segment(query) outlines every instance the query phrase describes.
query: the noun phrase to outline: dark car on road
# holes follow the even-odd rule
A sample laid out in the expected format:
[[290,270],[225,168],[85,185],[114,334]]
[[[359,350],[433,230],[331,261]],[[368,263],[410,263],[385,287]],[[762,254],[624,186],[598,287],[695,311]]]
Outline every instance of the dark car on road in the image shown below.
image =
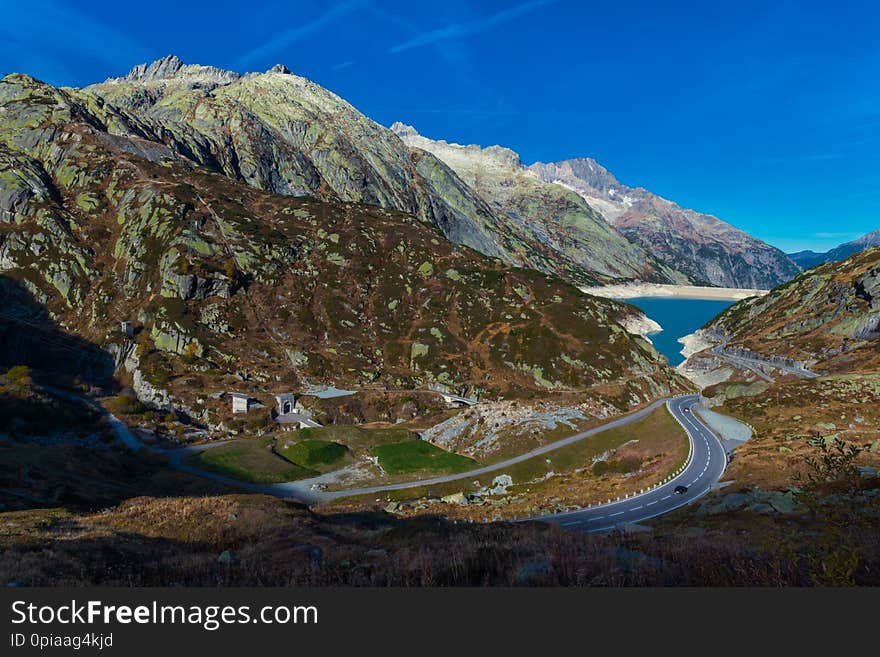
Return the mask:
[[674,493],[677,494],[683,494],[687,492],[688,491],[688,487],[681,485],[674,487]]

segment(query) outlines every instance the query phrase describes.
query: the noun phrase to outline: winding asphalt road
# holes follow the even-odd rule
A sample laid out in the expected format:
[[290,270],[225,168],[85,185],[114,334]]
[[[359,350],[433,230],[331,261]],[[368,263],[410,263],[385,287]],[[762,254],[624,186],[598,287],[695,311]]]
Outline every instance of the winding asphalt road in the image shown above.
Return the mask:
[[[526,520],[538,520],[553,523],[565,528],[588,532],[608,530],[620,525],[636,523],[655,517],[686,505],[705,495],[720,478],[726,468],[727,456],[717,437],[692,411],[701,401],[697,394],[668,399],[667,406],[672,414],[685,430],[692,445],[691,458],[684,470],[669,482],[646,492],[618,501],[594,506],[581,510],[531,518]],[[678,486],[685,486],[688,490],[681,494],[674,492]]]
[[[57,389],[50,389],[54,394],[84,402],[107,414],[111,427],[119,440],[135,451],[144,448],[167,454],[170,465],[178,470],[250,491],[299,501],[311,505],[344,497],[435,485],[473,477],[502,470],[509,466],[553,451],[607,430],[627,425],[644,418],[664,403],[686,432],[691,444],[690,458],[684,470],[669,482],[648,491],[625,499],[574,511],[522,519],[549,522],[574,530],[589,532],[607,530],[623,524],[637,523],[673,510],[692,502],[706,494],[722,475],[727,463],[727,455],[717,437],[692,411],[700,402],[700,395],[688,395],[657,401],[644,408],[596,427],[503,461],[465,472],[416,481],[410,481],[373,487],[328,491],[312,490],[311,485],[322,478],[272,484],[252,484],[190,466],[184,461],[187,455],[208,449],[222,443],[210,443],[167,451],[144,445],[125,424],[92,400]],[[687,486],[687,491],[681,495],[674,492],[677,486]]]
[[[666,484],[628,498],[575,511],[522,519],[554,523],[569,529],[587,532],[608,530],[620,525],[637,523],[673,510],[692,502],[706,494],[721,477],[727,464],[726,452],[715,435],[692,410],[700,403],[700,395],[687,395],[659,401],[635,412],[602,425],[535,449],[510,459],[465,472],[416,481],[334,491],[313,490],[311,485],[327,480],[321,477],[305,480],[272,484],[250,484],[191,467],[183,460],[186,455],[209,448],[212,444],[199,445],[168,452],[171,464],[178,469],[252,491],[300,501],[307,504],[322,503],[349,496],[375,494],[389,491],[431,486],[501,471],[512,465],[553,451],[607,430],[627,425],[644,418],[665,403],[670,412],[686,431],[691,445],[690,459],[682,472]],[[685,486],[689,490],[682,494],[674,493],[677,486]]]

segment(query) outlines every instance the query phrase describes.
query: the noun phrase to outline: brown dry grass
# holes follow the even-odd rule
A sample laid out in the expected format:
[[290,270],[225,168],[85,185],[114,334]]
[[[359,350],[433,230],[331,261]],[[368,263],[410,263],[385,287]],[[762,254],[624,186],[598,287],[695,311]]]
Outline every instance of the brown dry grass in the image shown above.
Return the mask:
[[[791,519],[742,514],[700,520],[684,512],[657,524],[651,534],[582,535],[539,523],[511,524],[451,523],[435,516],[401,520],[382,513],[316,515],[295,505],[264,496],[228,495],[219,497],[135,498],[105,513],[77,514],[58,509],[0,513],[0,582],[27,585],[335,585],[340,586],[539,585],[606,586],[636,585],[743,586],[809,585],[823,582],[823,527]],[[878,534],[856,522],[835,540],[850,541],[859,559],[848,583],[879,584]],[[231,559],[229,563],[217,558],[227,550]],[[699,534],[691,530],[697,522],[703,526]]]
[[817,435],[837,436],[846,441],[869,448],[858,461],[861,465],[880,466],[880,375],[865,374],[822,377],[818,379],[778,383],[760,395],[727,401],[719,410],[751,424],[756,430],[756,435],[749,441],[736,449],[734,458],[725,476],[740,484],[768,488],[783,488],[794,485],[797,473],[803,470],[804,457],[809,451],[808,439]]

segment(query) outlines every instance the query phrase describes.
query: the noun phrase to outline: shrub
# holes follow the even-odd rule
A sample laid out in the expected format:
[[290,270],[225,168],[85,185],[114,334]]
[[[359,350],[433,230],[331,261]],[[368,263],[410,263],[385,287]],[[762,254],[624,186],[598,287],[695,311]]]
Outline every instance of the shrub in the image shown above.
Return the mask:
[[610,463],[608,465],[611,470],[618,473],[624,474],[638,471],[641,468],[642,462],[640,458],[633,456],[629,456]]
[[236,280],[237,266],[236,262],[232,257],[224,262],[223,268],[223,272],[228,279]]
[[105,408],[112,413],[117,414],[138,414],[143,412],[145,408],[141,402],[137,398],[126,395],[119,395],[106,400],[104,404]]
[[261,411],[254,411],[248,414],[248,418],[245,422],[245,427],[251,432],[256,433],[272,425],[272,419],[270,411],[266,410]]
[[18,365],[10,368],[5,375],[8,381],[12,384],[20,388],[22,388],[30,386],[32,382],[30,368],[25,365]]
[[609,467],[607,461],[601,460],[594,463],[592,467],[592,473],[597,476],[602,476],[608,471]]

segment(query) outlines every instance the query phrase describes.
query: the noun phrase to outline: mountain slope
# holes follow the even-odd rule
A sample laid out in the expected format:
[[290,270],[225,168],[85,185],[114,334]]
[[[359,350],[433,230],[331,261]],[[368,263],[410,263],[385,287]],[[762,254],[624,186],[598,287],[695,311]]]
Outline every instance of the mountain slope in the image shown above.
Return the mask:
[[815,370],[847,371],[875,371],[880,365],[880,246],[861,252],[839,263],[829,263],[803,273],[788,283],[773,290],[766,297],[746,299],[734,305],[705,327],[711,332],[725,338],[733,345],[742,346],[764,355],[785,357],[812,362]]
[[880,246],[880,228],[859,238],[823,253],[808,250],[790,254],[789,257],[804,269],[812,268],[827,262],[839,261],[866,249],[876,246]]
[[464,146],[426,138],[411,127],[398,122],[390,128],[411,148],[432,154],[449,166],[494,210],[509,217],[523,229],[532,233],[536,239],[567,258],[610,277],[634,278],[656,282],[687,282],[682,274],[653,260],[643,249],[627,240],[614,229],[577,194],[564,187],[543,182],[525,168],[515,152],[498,146],[483,148],[474,145]]
[[[0,180],[0,285],[28,291],[31,304],[6,303],[0,321],[5,327],[26,320],[31,306],[46,306],[60,328],[101,346],[130,371],[136,391],[148,401],[164,406],[175,405],[202,418],[208,391],[243,389],[265,393],[309,383],[402,389],[431,385],[459,391],[481,390],[487,395],[542,395],[554,390],[589,390],[634,404],[680,388],[682,383],[648,344],[619,327],[633,308],[589,297],[555,277],[513,268],[447,241],[436,228],[410,215],[377,207],[282,196],[261,191],[201,167],[149,137],[148,126],[86,92],[56,89],[26,76],[10,75],[0,80],[0,156],[5,164]],[[117,328],[124,319],[134,322],[136,337],[128,341]]]
[[556,182],[577,192],[623,234],[670,268],[683,272],[693,284],[726,287],[769,289],[790,279],[799,272],[798,266],[779,250],[712,216],[685,209],[642,188],[633,188],[623,185],[607,170],[589,157],[547,164],[535,163],[528,169],[545,182]]
[[192,160],[259,189],[294,196],[312,194],[324,200],[338,200],[369,204],[417,215],[439,227],[449,239],[506,262],[564,276],[579,283],[602,278],[593,269],[613,277],[630,277],[636,274],[632,268],[612,269],[581,259],[576,262],[561,256],[534,238],[530,232],[488,206],[444,164],[426,152],[412,152],[392,132],[373,121],[333,93],[279,65],[262,74],[239,74],[210,67],[183,64],[177,57],[170,56],[151,64],[137,66],[126,76],[86,88],[87,93],[136,117],[150,128],[155,138]]

